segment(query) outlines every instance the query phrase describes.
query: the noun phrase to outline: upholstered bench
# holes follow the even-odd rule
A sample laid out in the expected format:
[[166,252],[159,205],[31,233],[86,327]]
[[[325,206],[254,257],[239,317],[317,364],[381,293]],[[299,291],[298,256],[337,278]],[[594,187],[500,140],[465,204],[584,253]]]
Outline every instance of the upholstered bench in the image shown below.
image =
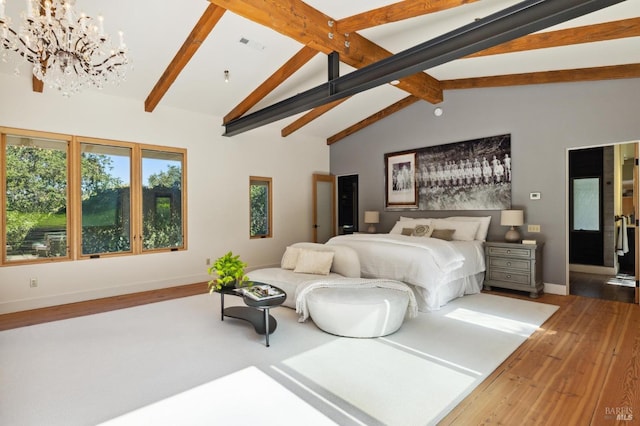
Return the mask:
[[386,288],[375,287],[369,288],[337,287],[313,289],[307,296],[307,303],[309,315],[313,321],[321,330],[338,336],[365,338],[384,336],[395,332],[400,328],[406,315],[410,297],[407,292]]
[[[328,246],[323,244],[306,242],[298,242],[288,247],[283,255],[281,262],[281,267],[264,268],[251,271],[246,274],[250,280],[271,284],[282,289],[287,293],[287,297],[282,305],[295,309],[295,295],[297,287],[306,282],[316,280],[334,280],[346,277],[360,277],[360,263],[356,251],[349,247],[337,245]],[[334,253],[329,272],[328,274],[322,274],[302,273],[296,272],[295,265],[287,265],[289,262],[288,256],[292,249],[298,249],[315,251],[330,252]]]

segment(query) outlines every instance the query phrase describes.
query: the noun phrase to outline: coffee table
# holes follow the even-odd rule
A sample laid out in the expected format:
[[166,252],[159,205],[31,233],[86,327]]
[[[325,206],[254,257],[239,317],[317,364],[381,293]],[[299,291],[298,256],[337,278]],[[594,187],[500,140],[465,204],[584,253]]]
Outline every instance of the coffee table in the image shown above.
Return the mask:
[[[224,317],[228,317],[245,320],[253,325],[256,333],[265,335],[266,346],[269,347],[269,335],[275,331],[277,327],[277,322],[275,318],[269,314],[270,308],[277,307],[281,305],[286,298],[286,293],[282,290],[274,286],[270,286],[282,291],[282,295],[280,296],[263,300],[255,300],[250,297],[239,292],[234,288],[224,288],[215,291],[220,294],[221,300],[221,321],[224,321]],[[240,306],[224,307],[224,295],[230,295],[242,297],[246,306]],[[253,285],[269,285],[259,282],[253,282]]]

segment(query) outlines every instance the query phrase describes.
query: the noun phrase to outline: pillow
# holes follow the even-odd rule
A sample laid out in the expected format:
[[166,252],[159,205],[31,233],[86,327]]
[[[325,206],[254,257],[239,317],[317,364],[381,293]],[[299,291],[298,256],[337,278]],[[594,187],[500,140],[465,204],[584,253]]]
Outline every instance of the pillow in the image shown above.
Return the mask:
[[435,238],[450,241],[453,239],[453,235],[455,231],[456,230],[450,229],[434,229],[431,234],[431,238]]
[[412,235],[414,236],[423,237],[430,237],[432,232],[433,232],[433,227],[429,225],[424,225],[420,224],[422,225],[418,225],[415,227]]
[[334,255],[334,251],[320,251],[301,249],[299,254],[294,272],[299,273],[304,273],[322,275],[328,275],[331,269]]
[[418,218],[408,217],[400,216],[399,220],[402,221],[423,220],[421,219],[431,219],[429,218]]
[[460,221],[478,222],[479,226],[474,240],[486,241],[490,225],[491,220],[492,216],[482,216],[478,217],[472,216],[459,216],[453,217],[446,218],[447,220]]
[[286,249],[281,261],[281,268],[291,270],[295,269],[299,253],[301,249],[289,246]]
[[402,235],[410,236],[413,235],[415,228],[403,228],[401,232]]
[[414,226],[421,224],[427,225],[431,225],[431,220],[433,219],[428,218],[410,219],[412,218],[401,217],[401,219],[397,222],[389,233],[392,234],[401,234],[403,229],[409,227]]
[[306,242],[298,242],[291,245],[292,247],[302,249],[321,251],[329,251],[334,253],[333,262],[330,271],[348,277],[358,278],[361,277],[361,268],[358,255],[354,249],[350,247],[337,244],[325,244]]
[[453,240],[464,241],[472,241],[475,239],[479,225],[479,222],[459,221],[455,221],[444,219],[433,219],[433,225],[435,229],[443,229],[454,230],[452,237]]

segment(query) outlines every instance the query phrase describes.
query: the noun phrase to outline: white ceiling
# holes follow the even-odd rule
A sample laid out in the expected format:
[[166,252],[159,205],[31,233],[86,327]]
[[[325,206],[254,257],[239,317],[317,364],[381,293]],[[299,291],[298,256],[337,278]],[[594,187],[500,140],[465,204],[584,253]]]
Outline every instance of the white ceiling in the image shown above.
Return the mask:
[[[227,11],[160,102],[159,107],[168,106],[210,115],[222,123],[222,118],[300,49],[302,45],[287,37],[231,13]],[[209,4],[206,0],[172,1],[132,0],[76,0],[76,7],[91,16],[104,15],[105,31],[115,37],[118,30],[123,30],[133,66],[126,80],[118,86],[102,89],[106,94],[134,99],[144,111],[144,101]],[[624,39],[524,52],[457,60],[425,71],[440,80],[541,71],[640,63],[640,39],[636,37]],[[394,54],[519,2],[506,0],[481,0],[476,2],[438,13],[362,30],[360,34]],[[407,96],[406,92],[388,84],[357,95],[301,129],[300,133],[326,138]],[[327,78],[327,59],[319,53],[297,73],[259,103],[252,111],[259,109],[325,82]],[[557,26],[544,31],[640,17],[640,0],[628,0],[622,3]],[[337,20],[362,12],[397,2],[397,0],[357,0],[343,1],[307,0],[306,3]],[[16,21],[24,7],[24,0],[7,0],[7,13]],[[23,65],[15,82],[31,90],[30,67]],[[277,133],[296,118],[291,117],[270,125]],[[14,73],[15,64],[0,64],[0,73]],[[243,36],[257,46],[249,46],[238,42]],[[351,67],[341,64],[341,75],[352,71]],[[224,70],[229,70],[230,82],[224,83]]]

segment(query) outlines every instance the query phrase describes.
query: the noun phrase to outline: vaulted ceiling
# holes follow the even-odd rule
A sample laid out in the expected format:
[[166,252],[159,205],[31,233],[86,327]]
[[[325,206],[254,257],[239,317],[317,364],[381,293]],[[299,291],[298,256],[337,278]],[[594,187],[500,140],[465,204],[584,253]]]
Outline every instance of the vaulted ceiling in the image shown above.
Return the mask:
[[[118,86],[102,89],[108,94],[135,99],[150,114],[163,105],[210,115],[222,125],[326,82],[330,71],[327,55],[338,51],[340,76],[349,73],[518,3],[506,0],[406,0],[398,2],[379,0],[324,1],[319,0],[199,0],[164,2],[116,0],[77,0],[77,8],[92,16],[104,14],[106,31],[113,34],[122,28],[133,62],[127,81]],[[269,129],[285,137],[297,132],[327,139],[327,143],[334,143],[372,123],[417,102],[425,102],[446,108],[447,91],[464,89],[640,77],[640,0],[628,0],[590,14],[403,78],[396,85],[386,84],[269,124]],[[20,78],[27,90],[47,90],[29,77],[29,69],[23,65]],[[23,2],[8,0],[7,12],[17,17]],[[13,68],[3,63],[0,72],[13,72]],[[225,70],[229,71],[229,81],[225,82]]]

